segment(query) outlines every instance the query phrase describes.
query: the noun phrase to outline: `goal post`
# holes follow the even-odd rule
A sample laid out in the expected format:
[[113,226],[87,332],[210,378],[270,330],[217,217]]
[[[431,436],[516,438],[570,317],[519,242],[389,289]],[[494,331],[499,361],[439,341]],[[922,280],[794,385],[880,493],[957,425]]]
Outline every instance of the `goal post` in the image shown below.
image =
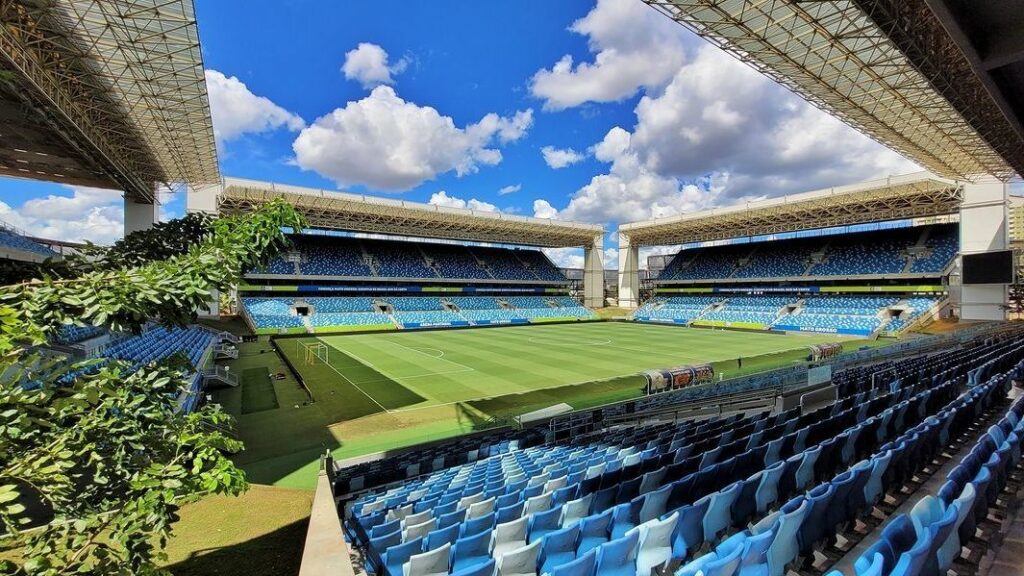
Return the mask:
[[312,343],[300,343],[304,350],[305,365],[310,366],[315,365],[318,361],[329,365],[329,347],[321,342],[317,341]]

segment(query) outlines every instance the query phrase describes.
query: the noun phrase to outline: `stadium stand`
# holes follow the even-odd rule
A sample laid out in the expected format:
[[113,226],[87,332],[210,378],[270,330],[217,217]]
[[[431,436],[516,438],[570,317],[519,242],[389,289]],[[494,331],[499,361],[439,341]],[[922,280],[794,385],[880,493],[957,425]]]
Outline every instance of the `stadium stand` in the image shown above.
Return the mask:
[[67,345],[79,343],[98,336],[102,334],[106,331],[103,327],[99,327],[90,325],[80,326],[69,324],[59,329],[53,341],[58,344]]
[[748,297],[739,296],[728,298],[722,308],[708,313],[700,317],[700,321],[725,322],[733,322],[769,325],[775,321],[779,314],[781,308],[792,301],[792,297],[782,296],[760,296]]
[[640,320],[667,321],[686,323],[698,317],[707,310],[709,306],[719,302],[724,298],[709,296],[678,296],[666,298],[656,298],[646,303],[634,313],[634,318]]
[[938,274],[945,270],[955,257],[958,246],[958,227],[954,223],[929,226],[847,234],[706,247],[680,251],[658,276],[659,281],[682,280],[698,281],[702,280],[795,278],[861,276],[906,274]]
[[207,329],[193,326],[172,329],[161,326],[150,326],[140,334],[122,337],[95,354],[96,361],[86,368],[63,375],[60,381],[64,383],[71,382],[77,375],[94,373],[113,360],[120,360],[130,363],[129,371],[134,372],[144,365],[166,359],[175,354],[182,354],[196,370],[192,375],[190,392],[181,397],[181,410],[191,411],[199,401],[198,394],[202,386],[202,379],[198,372],[207,353],[217,341],[217,336]]
[[[915,358],[916,367],[871,388],[839,399],[837,403],[804,413],[797,408],[774,415],[761,413],[695,421],[614,427],[562,442],[536,444],[512,440],[482,449],[471,441],[431,448],[433,461],[419,454],[374,463],[376,478],[343,470],[335,483],[335,494],[352,494],[344,507],[344,525],[352,541],[363,550],[367,570],[383,576],[441,574],[649,575],[653,568],[685,574],[784,576],[788,569],[824,561],[826,570],[836,557],[819,551],[837,546],[837,535],[847,536],[855,521],[892,513],[886,498],[902,499],[950,440],[962,437],[1005,393],[1013,370],[1020,376],[1024,351],[1019,332],[974,343],[952,353]],[[866,565],[888,561],[890,568],[907,562],[918,569],[876,571],[871,573],[921,574],[925,565],[944,566],[941,552],[951,536],[949,507],[973,479],[983,485],[972,511],[996,503],[1009,463],[1019,461],[1018,427],[1024,407],[1019,401],[997,428],[989,428],[963,472],[952,476],[940,496],[944,504],[915,507],[921,528],[897,516],[892,522],[907,536],[881,542],[879,555],[867,555]],[[962,549],[945,546],[954,558]],[[380,489],[375,485],[392,480],[398,481]],[[943,529],[928,529],[939,521]]]
[[374,277],[378,278],[445,279],[480,281],[489,280],[564,283],[568,280],[543,252],[536,250],[382,240],[350,237],[305,235],[291,237],[292,247],[290,251],[277,257],[261,270],[254,270],[249,273],[264,276],[314,276],[364,278]]
[[4,247],[40,255],[46,257],[56,256],[56,252],[45,246],[27,238],[15,230],[0,223],[0,247]]
[[900,332],[941,301],[938,296],[886,297],[859,295],[830,296],[826,295],[781,295],[731,296],[724,294],[720,296],[683,296],[652,299],[634,313],[633,318],[642,321],[685,323],[697,322],[753,325],[785,331],[835,332],[857,335],[868,335],[882,328],[890,332]]
[[543,297],[527,296],[497,297],[424,297],[384,295],[379,297],[242,297],[239,301],[256,330],[285,330],[302,329],[307,326],[304,317],[295,312],[296,305],[309,308],[308,320],[310,328],[339,328],[374,325],[385,327],[415,328],[441,326],[463,326],[508,323],[524,323],[539,319],[592,319],[596,315],[570,297],[562,296]]
[[[371,270],[363,258],[362,249],[358,240],[353,238],[308,238],[301,243],[302,249],[299,253],[300,263],[297,272],[304,275],[367,277],[372,276]],[[285,269],[281,271],[267,271],[271,273],[292,275],[296,273],[293,269]]]

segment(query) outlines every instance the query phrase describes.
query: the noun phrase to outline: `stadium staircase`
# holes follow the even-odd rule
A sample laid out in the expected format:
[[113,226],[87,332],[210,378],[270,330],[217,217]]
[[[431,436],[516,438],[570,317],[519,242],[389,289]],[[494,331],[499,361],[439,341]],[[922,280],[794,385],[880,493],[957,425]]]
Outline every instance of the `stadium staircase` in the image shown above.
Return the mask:
[[525,260],[515,251],[513,251],[512,254],[515,259],[519,261],[528,272],[533,275],[535,279],[540,280],[540,277],[533,268],[531,264]]
[[315,330],[310,317],[308,316],[302,316],[302,322],[305,328],[306,332],[310,334],[315,333]]
[[360,249],[362,255],[363,261],[367,266],[370,270],[373,277],[377,277],[379,276],[374,259],[370,253],[367,250],[362,240],[358,240],[358,245]]
[[239,352],[237,348],[231,345],[223,344],[219,344],[215,346],[214,351],[216,359],[237,359],[239,355]]
[[288,252],[285,256],[284,260],[292,264],[293,266],[293,273],[296,275],[300,275],[302,273],[301,269],[301,265],[303,256],[301,252],[293,250]]
[[749,265],[756,255],[761,245],[756,245],[745,255],[737,258],[736,265],[727,277],[728,278],[735,278],[738,273]]
[[814,268],[818,265],[827,261],[829,250],[831,245],[831,241],[826,241],[826,242],[821,249],[811,254],[808,260],[808,263],[801,276],[809,276]]
[[487,273],[490,278],[495,278],[494,274],[487,262],[483,259],[470,247],[466,245],[466,250],[477,263],[479,267]]
[[207,368],[202,371],[202,377],[204,382],[204,386],[214,383],[223,384],[232,387],[237,387],[240,381],[237,373],[231,372],[224,367],[219,366],[211,368]]

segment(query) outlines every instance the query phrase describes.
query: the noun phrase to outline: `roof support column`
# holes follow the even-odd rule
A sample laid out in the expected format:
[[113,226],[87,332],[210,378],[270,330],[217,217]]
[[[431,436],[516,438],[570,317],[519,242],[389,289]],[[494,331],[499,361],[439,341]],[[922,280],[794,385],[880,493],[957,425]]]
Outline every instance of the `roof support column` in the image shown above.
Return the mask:
[[595,236],[592,244],[584,248],[584,304],[591,308],[600,308],[605,306],[604,289],[603,244],[603,233]]
[[189,185],[186,189],[186,213],[201,212],[212,215],[218,214],[219,210],[218,200],[223,188],[221,184],[210,184],[212,185],[194,186]]
[[139,199],[133,199],[126,195],[124,199],[124,236],[133,232],[150,229],[158,221],[159,215],[159,211],[158,204],[154,201],[150,201]]
[[619,231],[619,271],[618,302],[620,307],[634,309],[639,306],[639,246],[631,244],[630,237]]
[[[960,240],[961,254],[978,253],[1009,248],[1008,209],[1008,185],[991,177],[964,185],[960,216]],[[1003,307],[1007,301],[1008,284],[986,284],[982,285],[962,285],[961,290],[960,315],[964,320],[1006,320],[1006,312]]]

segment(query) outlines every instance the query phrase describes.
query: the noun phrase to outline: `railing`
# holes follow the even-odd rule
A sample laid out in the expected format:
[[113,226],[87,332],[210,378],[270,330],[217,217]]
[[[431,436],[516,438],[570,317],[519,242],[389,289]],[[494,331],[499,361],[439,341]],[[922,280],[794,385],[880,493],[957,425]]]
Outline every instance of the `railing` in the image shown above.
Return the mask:
[[238,349],[234,347],[229,345],[219,344],[214,349],[216,355],[221,358],[228,358],[237,359],[239,355]]
[[219,380],[233,387],[237,387],[239,384],[239,378],[237,373],[230,372],[227,368],[218,366],[205,369],[201,373],[205,381],[214,380]]

